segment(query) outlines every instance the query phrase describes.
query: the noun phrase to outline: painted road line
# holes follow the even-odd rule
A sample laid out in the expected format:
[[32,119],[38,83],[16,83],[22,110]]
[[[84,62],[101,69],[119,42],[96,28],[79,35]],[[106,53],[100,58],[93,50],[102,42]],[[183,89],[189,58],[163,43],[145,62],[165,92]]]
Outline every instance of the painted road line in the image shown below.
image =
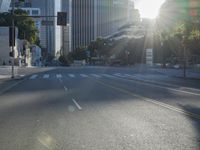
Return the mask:
[[49,74],[45,74],[43,77],[44,79],[48,79],[49,78]]
[[76,76],[73,74],[68,74],[69,77],[74,78]]
[[107,74],[103,74],[101,75],[109,78],[113,78],[114,76]]
[[128,74],[125,74],[126,77],[136,77],[136,76]]
[[165,87],[161,85],[157,85],[155,81],[155,83],[147,80],[139,79],[136,78],[131,80],[131,79],[124,78],[117,76],[114,78],[119,79],[131,82],[133,83],[138,82],[145,85],[148,85],[160,88],[169,90],[175,92],[173,91],[187,94],[198,96],[200,96],[200,94],[198,93],[191,92],[184,90],[178,89],[167,87]]
[[18,76],[20,77],[25,77],[27,75],[23,74],[21,75]]
[[115,85],[108,84],[100,80],[94,80],[98,83],[105,86],[118,91],[132,96],[139,98],[147,102],[149,102],[163,107],[169,109],[173,111],[178,112],[183,114],[194,118],[200,120],[200,115],[195,113],[190,112],[174,106],[167,104],[163,102],[162,102],[149,98],[136,94],[132,92],[119,87],[113,86]]
[[124,76],[119,73],[116,73],[113,75],[124,78],[126,76]]
[[68,89],[65,85],[64,87],[64,90],[67,91],[68,91]]
[[62,75],[60,74],[56,74],[56,76],[58,79],[62,78]]
[[62,83],[64,81],[60,78],[58,78],[59,82]]
[[24,79],[9,86],[0,91],[0,95],[2,95],[15,87],[20,84],[28,80],[26,78]]
[[75,99],[72,99],[72,100],[76,106],[79,110],[82,110],[81,106],[77,103]]
[[101,76],[96,74],[92,74],[90,75],[97,78],[101,78]]
[[32,79],[36,79],[38,75],[32,75],[29,79],[34,80]]
[[89,76],[85,74],[80,74],[80,76],[84,78],[88,78]]

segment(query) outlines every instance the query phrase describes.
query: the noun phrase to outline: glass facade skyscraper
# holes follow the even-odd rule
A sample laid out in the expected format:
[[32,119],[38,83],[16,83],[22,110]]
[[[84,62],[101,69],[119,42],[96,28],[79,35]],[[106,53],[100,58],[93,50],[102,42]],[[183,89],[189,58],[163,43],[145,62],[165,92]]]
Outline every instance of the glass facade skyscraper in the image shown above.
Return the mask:
[[[95,40],[99,37],[105,38],[117,32],[119,28],[126,24],[128,19],[128,1],[130,0],[68,0],[68,5],[66,5],[69,18],[69,28],[65,28],[69,30],[70,31],[65,33],[69,33],[69,51],[72,51],[81,46],[87,46],[91,41]],[[66,3],[67,0],[62,1]],[[67,35],[63,36],[67,38]]]
[[[53,25],[49,26],[51,25],[44,26],[43,24],[41,27],[41,32],[43,32],[44,33],[41,40],[42,45],[43,45],[47,52],[47,54],[57,57],[59,57],[61,49],[62,49],[62,38],[61,33],[62,31],[60,26],[57,26],[57,18],[55,17],[48,17],[44,18],[45,17],[41,18],[41,21],[52,21],[53,23]],[[32,7],[37,7],[41,9],[41,15],[44,16],[57,16],[57,12],[60,12],[62,9],[62,0],[31,0],[33,1],[31,3]]]
[[8,11],[10,6],[11,0],[0,0],[0,12],[7,12]]

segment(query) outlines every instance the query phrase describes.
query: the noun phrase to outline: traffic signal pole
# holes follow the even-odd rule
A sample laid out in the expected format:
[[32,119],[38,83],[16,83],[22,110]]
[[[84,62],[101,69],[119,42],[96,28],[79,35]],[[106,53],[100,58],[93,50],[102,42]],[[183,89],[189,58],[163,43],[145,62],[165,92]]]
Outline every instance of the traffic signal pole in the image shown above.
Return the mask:
[[15,54],[14,55],[15,49],[14,51],[15,43],[15,18],[19,18],[17,17],[24,18],[30,17],[33,18],[51,18],[56,17],[57,19],[57,25],[62,26],[66,26],[67,24],[67,13],[65,12],[59,12],[58,11],[57,16],[27,16],[15,15],[15,0],[13,0],[11,1],[12,9],[12,13],[11,11],[12,17],[12,25],[11,29],[12,33],[11,37],[12,35],[11,45],[11,49],[12,57],[11,55],[12,61],[11,59],[12,67],[12,73],[11,78],[15,78],[14,67],[14,56]]
[[11,56],[12,60],[11,59],[12,67],[12,73],[11,78],[15,78],[14,69],[14,54],[15,56],[14,51],[15,36],[14,31],[15,33],[15,27],[14,16],[15,2],[16,1],[12,0],[12,44],[11,48],[12,58]]

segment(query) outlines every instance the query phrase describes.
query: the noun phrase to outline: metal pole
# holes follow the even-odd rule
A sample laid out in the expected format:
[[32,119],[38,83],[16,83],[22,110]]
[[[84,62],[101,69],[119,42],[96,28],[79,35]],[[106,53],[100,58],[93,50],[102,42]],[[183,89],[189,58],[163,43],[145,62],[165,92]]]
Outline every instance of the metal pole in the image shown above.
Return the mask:
[[184,78],[186,78],[186,70],[187,62],[186,53],[186,49],[184,45],[184,63],[183,70]]
[[[48,32],[49,34],[48,30],[49,32],[48,28],[50,27],[46,26],[45,29],[46,27],[46,53],[45,56],[47,61],[48,59],[49,45],[49,41],[48,36],[49,38]],[[47,7],[48,9],[48,0],[45,0],[45,15],[47,16],[48,12]],[[48,17],[44,17],[46,18],[44,19],[47,21],[49,21]]]
[[183,46],[183,77],[186,78],[186,71],[187,63],[186,60],[187,62],[186,55],[186,46],[184,42],[185,42],[185,36],[183,36],[183,42],[182,40]]
[[12,0],[12,50],[11,50],[13,55],[12,56],[12,73],[11,78],[14,78],[15,77],[14,70],[14,54],[15,56],[14,52],[14,48],[15,36],[14,31],[15,33],[15,27],[14,16],[15,2],[16,1]]
[[65,29],[66,28],[62,27],[62,47],[61,56],[64,56],[65,46],[64,41],[65,43]]

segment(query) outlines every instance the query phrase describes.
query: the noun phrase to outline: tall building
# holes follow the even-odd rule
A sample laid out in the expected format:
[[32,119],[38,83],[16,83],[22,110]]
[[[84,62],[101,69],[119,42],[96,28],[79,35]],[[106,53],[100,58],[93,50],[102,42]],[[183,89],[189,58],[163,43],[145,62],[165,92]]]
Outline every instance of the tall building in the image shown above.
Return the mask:
[[128,3],[128,20],[126,20],[130,23],[133,23],[135,20],[134,16],[137,10],[135,8],[134,1],[129,0]]
[[0,12],[7,12],[8,11],[10,6],[11,0],[0,0]]
[[[67,46],[64,42],[65,47],[65,51],[70,52],[81,46],[87,46],[91,41],[95,40],[99,37],[105,38],[117,32],[119,28],[126,24],[127,24],[128,16],[128,1],[130,0],[62,0],[63,2],[63,11],[67,11],[69,20],[68,21],[68,27],[65,28],[63,34],[64,39],[66,39],[62,41],[68,43]],[[65,40],[68,39],[68,41]]]
[[42,47],[47,50],[45,51],[50,55],[58,58],[60,54],[60,52],[62,48],[62,35],[61,37],[62,28],[59,26],[57,26],[57,18],[53,16],[57,16],[57,12],[61,11],[62,9],[62,5],[61,0],[32,0],[32,7],[36,7],[40,8],[42,17],[43,16],[52,16],[52,17],[41,18],[41,22],[48,21],[52,22],[53,23],[48,25],[42,24],[41,31],[41,32],[45,33],[43,37],[42,36],[41,44],[46,47]]

